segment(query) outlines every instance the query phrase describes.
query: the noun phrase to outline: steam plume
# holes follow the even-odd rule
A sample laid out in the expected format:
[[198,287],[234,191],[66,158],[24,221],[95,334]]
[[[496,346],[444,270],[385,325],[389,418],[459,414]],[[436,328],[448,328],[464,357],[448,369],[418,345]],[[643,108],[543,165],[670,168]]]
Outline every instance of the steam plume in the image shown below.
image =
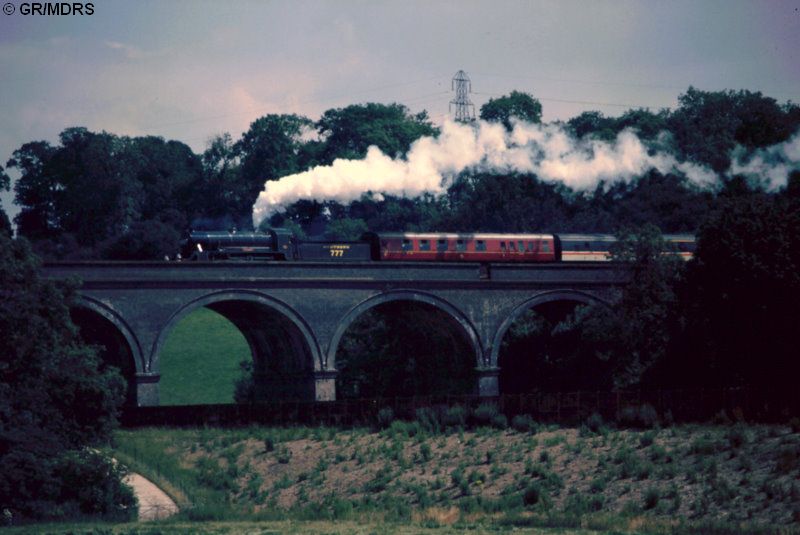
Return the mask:
[[[364,160],[335,160],[331,166],[318,166],[307,171],[266,182],[254,206],[253,219],[256,226],[264,219],[300,199],[346,203],[358,199],[365,191],[409,197],[415,197],[425,193],[440,194],[445,192],[455,176],[467,169],[492,172],[533,172],[542,180],[562,183],[577,191],[592,190],[602,179],[608,182],[623,181],[628,182],[651,169],[664,173],[671,172],[681,173],[698,185],[707,186],[715,183],[717,176],[707,168],[686,162],[680,162],[671,154],[661,151],[651,152],[631,130],[623,130],[612,143],[595,140],[578,140],[559,125],[542,125],[516,122],[510,133],[500,124],[483,122],[467,125],[447,121],[438,137],[423,137],[414,142],[405,159],[392,159],[375,147],[370,147]],[[752,159],[746,165],[755,172],[775,159],[778,152],[787,161],[799,162],[799,134],[783,148]]]
[[776,189],[786,185],[790,174],[794,171],[800,171],[800,131],[787,141],[760,150],[748,155],[741,146],[734,151],[730,174],[742,174],[760,181],[769,189]]

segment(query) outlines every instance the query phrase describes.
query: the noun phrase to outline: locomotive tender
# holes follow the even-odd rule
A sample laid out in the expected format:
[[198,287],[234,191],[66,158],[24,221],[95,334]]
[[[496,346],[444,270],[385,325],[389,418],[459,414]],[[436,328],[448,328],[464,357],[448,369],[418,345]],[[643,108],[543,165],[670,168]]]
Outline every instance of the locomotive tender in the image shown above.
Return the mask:
[[[592,234],[533,234],[370,232],[363,234],[360,241],[299,241],[288,229],[274,228],[264,232],[206,231],[191,231],[181,242],[181,257],[194,260],[269,260],[292,261],[399,261],[422,262],[428,261],[451,262],[512,262],[523,263],[609,261],[609,248],[616,240],[612,235]],[[675,253],[687,259],[692,256],[696,241],[692,235],[664,235],[665,240],[672,245]]]

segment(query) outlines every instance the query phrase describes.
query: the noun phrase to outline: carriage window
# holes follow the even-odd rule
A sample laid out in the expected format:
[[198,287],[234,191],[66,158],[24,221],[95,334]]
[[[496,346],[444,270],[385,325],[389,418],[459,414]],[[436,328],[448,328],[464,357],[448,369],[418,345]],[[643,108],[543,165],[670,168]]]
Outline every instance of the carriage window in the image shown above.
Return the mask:
[[476,243],[476,251],[486,251],[486,245],[485,241],[482,240],[478,240]]
[[500,242],[500,247],[501,251],[505,252],[506,250],[506,243],[503,241]]
[[403,251],[412,251],[413,249],[413,243],[411,240],[407,239],[403,239],[402,242],[402,246],[401,246]]
[[464,241],[465,240],[459,239],[456,243],[456,250],[459,251],[466,251],[466,245]]
[[525,246],[523,241],[518,241],[518,249],[520,252],[524,252],[525,250]]
[[419,241],[419,250],[422,251],[430,251],[430,244],[429,240],[425,239]]
[[510,243],[509,241],[509,251],[511,252],[515,251],[515,244],[512,240]]
[[532,252],[536,252],[537,250],[536,246],[536,242],[531,241],[529,242],[528,243],[529,251]]
[[448,241],[445,239],[439,239],[437,243],[437,251],[447,251],[448,249]]
[[543,242],[542,243],[542,251],[546,253],[549,253],[550,251],[549,242],[545,241]]

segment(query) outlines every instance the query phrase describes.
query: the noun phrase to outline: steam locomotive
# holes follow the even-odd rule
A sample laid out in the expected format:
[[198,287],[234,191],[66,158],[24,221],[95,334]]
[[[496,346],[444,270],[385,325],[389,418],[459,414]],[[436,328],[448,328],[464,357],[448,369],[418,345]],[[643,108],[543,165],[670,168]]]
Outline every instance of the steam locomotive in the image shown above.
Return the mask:
[[[608,261],[610,245],[616,241],[612,235],[592,234],[508,234],[484,233],[399,233],[367,232],[357,241],[305,241],[297,239],[288,229],[274,228],[264,232],[208,231],[191,231],[181,242],[181,258],[204,261],[227,260],[357,262],[361,261],[458,262],[509,262],[526,263]],[[665,239],[672,247],[672,252],[688,259],[695,250],[695,238],[690,235],[665,235]]]

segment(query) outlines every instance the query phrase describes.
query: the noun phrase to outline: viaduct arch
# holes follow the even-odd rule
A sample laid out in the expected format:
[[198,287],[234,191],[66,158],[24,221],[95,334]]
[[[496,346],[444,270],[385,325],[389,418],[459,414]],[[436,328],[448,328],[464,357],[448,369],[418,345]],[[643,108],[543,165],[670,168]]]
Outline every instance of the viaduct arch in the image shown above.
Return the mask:
[[[49,264],[42,267],[43,276],[52,279],[76,278],[82,281],[77,305],[111,324],[130,349],[133,401],[139,406],[159,404],[160,352],[170,331],[183,317],[203,306],[219,312],[237,326],[248,341],[255,362],[290,364],[278,377],[284,386],[274,385],[282,397],[335,400],[336,353],[346,329],[361,315],[376,306],[397,301],[410,301],[434,307],[459,326],[474,355],[477,377],[476,391],[483,396],[498,396],[498,357],[501,340],[513,322],[527,310],[558,300],[609,305],[617,298],[619,288],[626,282],[613,264],[603,263],[578,265],[550,264],[533,265],[421,264],[379,262],[348,264],[281,262],[256,263],[98,262]],[[279,334],[265,335],[265,325]]]

